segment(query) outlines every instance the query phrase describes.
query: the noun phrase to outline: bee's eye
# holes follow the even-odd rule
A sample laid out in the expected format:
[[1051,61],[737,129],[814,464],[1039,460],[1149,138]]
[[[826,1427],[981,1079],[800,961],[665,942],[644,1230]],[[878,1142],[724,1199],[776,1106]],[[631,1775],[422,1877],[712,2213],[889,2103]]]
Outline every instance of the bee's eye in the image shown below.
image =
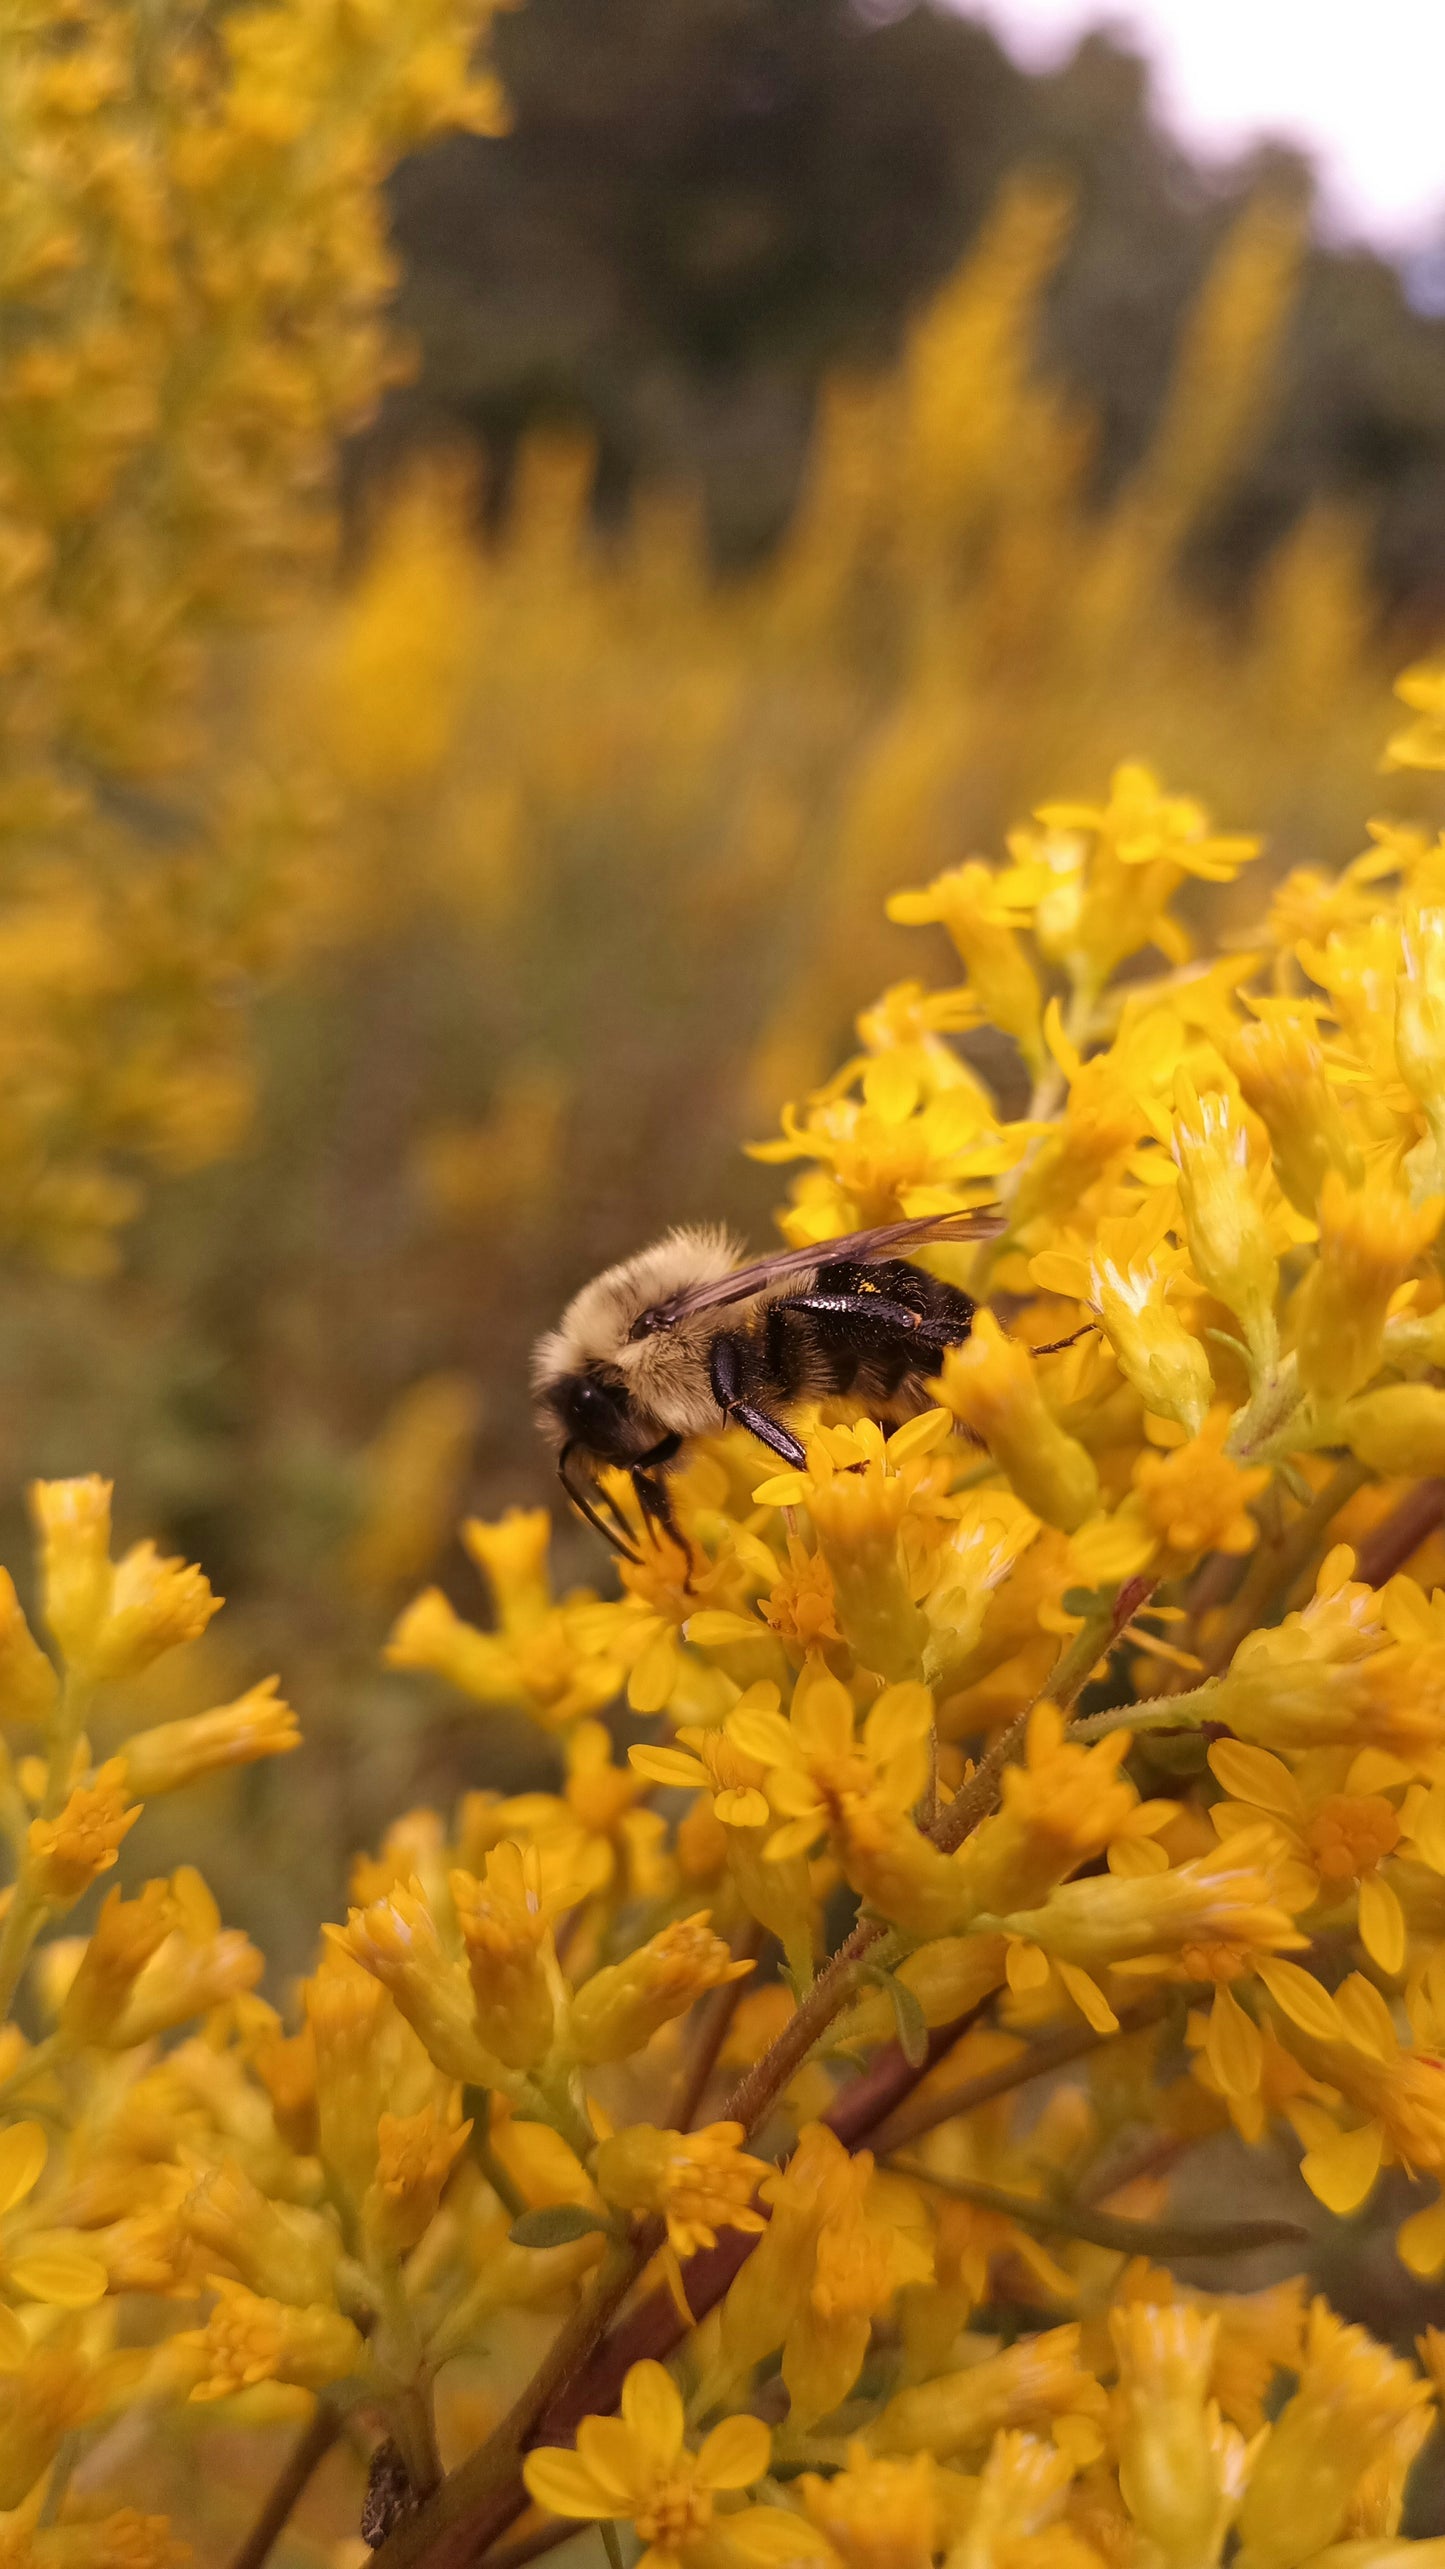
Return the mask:
[[559,1386],[554,1396],[555,1404],[569,1432],[592,1451],[606,1458],[626,1459],[633,1446],[628,1395],[621,1386],[613,1386],[593,1375],[579,1374]]

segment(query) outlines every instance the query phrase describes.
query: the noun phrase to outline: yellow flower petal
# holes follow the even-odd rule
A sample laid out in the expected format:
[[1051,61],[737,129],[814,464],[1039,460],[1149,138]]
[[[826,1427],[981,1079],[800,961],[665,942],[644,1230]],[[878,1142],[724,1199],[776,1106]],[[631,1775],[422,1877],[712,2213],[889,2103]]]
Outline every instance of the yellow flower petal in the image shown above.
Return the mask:
[[753,1503],[761,1506],[790,1507],[804,1503],[810,1493],[811,1484],[807,1475],[795,1471],[776,1476],[759,1485],[752,1492]]
[[47,2145],[44,2131],[37,2121],[24,2121],[11,2126],[0,2135],[0,2213],[8,2211],[29,2194],[37,2182],[45,2164]]
[[713,1806],[717,1818],[729,1826],[742,1827],[762,1826],[769,1818],[769,1806],[765,1796],[755,1787],[733,1787],[725,1789],[716,1795]]
[[793,1738],[788,1722],[777,1712],[753,1706],[733,1710],[725,1725],[728,1738],[746,1754],[768,1767],[789,1762],[793,1754]]
[[1016,1994],[1023,1995],[1046,1986],[1050,1976],[1049,1959],[1040,1947],[1016,1941],[1008,1944],[1005,1969],[1009,1988]]
[[1089,1974],[1077,1966],[1064,1961],[1057,1961],[1055,1967],[1063,1985],[1094,2031],[1103,2034],[1118,2032],[1119,2020],[1102,1992]]
[[1389,2061],[1399,2053],[1400,2043],[1388,2005],[1378,1990],[1361,1973],[1351,1974],[1335,1993],[1336,2001],[1351,2037],[1359,2047],[1383,2061]]
[[1289,1820],[1297,1820],[1303,1813],[1303,1800],[1294,1778],[1282,1760],[1267,1751],[1236,1739],[1217,1740],[1209,1749],[1208,1760],[1211,1769],[1228,1794]]
[[952,1431],[954,1424],[952,1413],[946,1409],[934,1407],[906,1421],[887,1438],[886,1450],[890,1462],[896,1465],[909,1458],[929,1451],[945,1440]]
[[708,1785],[711,1780],[701,1761],[687,1752],[669,1747],[644,1745],[629,1748],[629,1761],[635,1770],[652,1780],[669,1786]]
[[11,2261],[8,2278],[20,2293],[31,2299],[64,2308],[86,2308],[103,2298],[108,2282],[107,2269],[98,2260],[66,2245],[39,2247]]
[[656,1636],[647,1644],[632,1671],[627,1690],[629,1705],[640,1713],[655,1713],[664,1710],[676,1683],[678,1670],[678,1654],[675,1634],[669,1628]]
[[1264,2047],[1258,2028],[1225,1985],[1216,1989],[1205,2042],[1205,2053],[1221,2090],[1228,2097],[1250,2097],[1259,2089]]
[[650,2461],[671,2462],[682,2449],[684,2434],[684,2411],[681,2396],[670,2375],[660,2363],[649,2360],[631,2366],[625,2381],[620,2402],[622,2417],[647,2446]]
[[700,1648],[722,1647],[741,1641],[756,1641],[767,1638],[766,1628],[751,1616],[720,1609],[703,1609],[689,1618],[684,1628],[687,1641]]
[[524,2482],[534,2502],[554,2515],[591,2522],[603,2518],[613,2519],[628,2512],[592,2474],[577,2454],[560,2448],[542,2448],[526,2457],[523,2467]]
[[1278,1957],[1256,1956],[1255,1971],[1280,2010],[1306,2033],[1323,2042],[1348,2039],[1348,2029],[1333,1998],[1305,1969]]
[[745,2415],[733,2415],[709,2432],[697,2456],[696,2477],[703,2487],[722,2490],[742,2489],[751,2486],[767,2471],[771,2456],[771,2434],[761,2420]]
[[1358,1917],[1360,1936],[1366,1951],[1383,1972],[1393,1978],[1402,1972],[1406,1958],[1407,1930],[1403,1911],[1395,1891],[1377,1874],[1371,1873],[1360,1879],[1358,1895]]
[[31,2350],[30,2341],[18,2317],[7,2305],[0,2303],[0,2373],[9,2373],[21,2370],[28,2360]]
[[1395,2237],[1400,2258],[1411,2272],[1424,2278],[1434,2277],[1445,2263],[1445,2194],[1435,2204],[1409,2217],[1401,2226]]
[[1308,2151],[1301,2162],[1301,2172],[1310,2189],[1328,2209],[1341,2217],[1356,2210],[1368,2196],[1378,2175],[1383,2153],[1383,2136],[1379,2124],[1371,2122],[1352,2132],[1336,2134],[1333,2140]]

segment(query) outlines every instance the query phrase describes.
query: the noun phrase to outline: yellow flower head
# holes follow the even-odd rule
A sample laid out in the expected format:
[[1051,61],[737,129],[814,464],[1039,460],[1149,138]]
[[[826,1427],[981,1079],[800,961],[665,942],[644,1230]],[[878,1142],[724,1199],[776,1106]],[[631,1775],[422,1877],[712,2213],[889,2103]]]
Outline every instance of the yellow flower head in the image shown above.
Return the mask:
[[294,2307],[259,2296],[242,2285],[221,2281],[215,2307],[203,2328],[181,2334],[176,2343],[194,2355],[197,2372],[188,2396],[198,2403],[227,2397],[263,2381],[282,2381],[308,2388],[326,2388],[359,2368],[364,2343],[351,2322],[335,2309],[317,2305]]
[[1324,1176],[1319,1199],[1319,1249],[1293,1306],[1300,1377],[1306,1389],[1327,1399],[1344,1399],[1363,1388],[1382,1362],[1385,1324],[1392,1296],[1431,1244],[1445,1207],[1437,1196],[1417,1206],[1386,1176],[1378,1175],[1352,1189],[1336,1168]]
[[795,2483],[809,2520],[827,2540],[832,2552],[846,2569],[928,2569],[944,2542],[944,2517],[934,2456],[925,2452],[904,2460],[875,2458],[860,2441],[849,2445],[847,2466],[828,2480],[807,2472]]
[[451,2121],[432,2103],[409,2115],[383,2113],[377,2120],[377,2171],[363,2206],[363,2227],[374,2254],[395,2260],[409,2253],[421,2239],[437,2213],[448,2178],[468,2139],[472,2124]]
[[1252,2471],[1238,2521],[1246,2556],[1263,2569],[1282,2569],[1325,2548],[1340,2533],[1355,2486],[1368,2467],[1376,2441],[1429,2401],[1429,2386],[1360,2327],[1347,2326],[1318,2301],[1313,2305],[1298,2387],[1280,2414]]
[[110,1604],[113,1575],[110,1554],[112,1484],[92,1475],[79,1479],[34,1483],[28,1495],[39,1538],[39,1562],[46,1623],[68,1662],[84,1665]]
[[752,1971],[752,1961],[734,1961],[727,1945],[708,1927],[708,1912],[701,1911],[662,1930],[622,1963],[604,1967],[585,1982],[572,2001],[571,2038],[580,2059],[592,2063],[623,2059],[642,2048],[663,2024],[684,2013],[707,1991]]
[[273,1676],[252,1687],[230,1704],[133,1734],[122,1752],[127,1784],[142,1799],[179,1789],[209,1774],[276,1755],[287,1754],[301,1743],[296,1713],[278,1694],[278,1680]]
[[1170,1557],[1182,1566],[1214,1550],[1236,1555],[1249,1552],[1258,1541],[1258,1526],[1248,1506],[1268,1486],[1271,1476],[1268,1467],[1240,1467],[1223,1451],[1231,1423],[1231,1411],[1220,1405],[1188,1442],[1165,1453],[1145,1448],[1134,1463],[1133,1478],[1147,1525],[1164,1552],[1166,1568]]
[[553,2039],[557,1972],[551,1938],[552,1921],[569,1903],[570,1885],[555,1880],[545,1895],[539,1851],[506,1840],[486,1855],[484,1882],[459,1869],[450,1875],[450,1888],[471,1974],[478,2035],[510,2068],[529,2069],[544,2057]]
[[695,2453],[685,2444],[683,2401],[662,2365],[649,2361],[634,2365],[626,2376],[618,2419],[589,2417],[579,2427],[575,2452],[546,2446],[527,2456],[523,2473],[531,2499],[552,2514],[589,2521],[631,2521],[644,2548],[637,2569],[677,2569],[708,2542],[714,2528],[716,2495],[748,2488],[767,2472],[772,2436],[759,2419],[734,2415],[712,2430]]
[[858,1738],[852,1697],[820,1660],[811,1660],[797,1679],[788,1720],[761,1706],[734,1709],[727,1722],[727,1738],[764,1770],[769,1804],[782,1822],[769,1841],[768,1852],[779,1859],[812,1848],[833,1819],[843,1821],[856,1806],[878,1803],[890,1811],[905,1812],[918,1800],[927,1779],[932,1706],[927,1689],[917,1684],[887,1688],[871,1706]]
[[160,1556],[153,1542],[145,1541],[133,1547],[114,1568],[107,1611],[92,1642],[90,1663],[95,1676],[113,1680],[133,1677],[169,1650],[199,1637],[221,1605],[199,1568]]
[[1056,1423],[1043,1397],[1034,1360],[1025,1346],[1006,1337],[992,1313],[979,1311],[967,1342],[948,1351],[940,1384],[941,1397],[962,1425],[983,1443],[1001,1467],[1015,1493],[1037,1517],[1071,1534],[1098,1508],[1099,1484],[1096,1468],[1086,1449]]
[[115,1865],[120,1844],[141,1813],[138,1804],[126,1804],[127,1780],[124,1758],[114,1758],[97,1770],[93,1782],[75,1788],[53,1820],[38,1818],[30,1823],[28,1842],[33,1881],[40,1896],[59,1908],[72,1905],[101,1873]]
[[726,2121],[687,2134],[639,2123],[605,2141],[597,2154],[596,2181],[604,2197],[624,2210],[656,2212],[665,2215],[670,2245],[678,2257],[689,2257],[716,2244],[716,2230],[724,2227],[747,2233],[760,2234],[766,2223],[750,2205],[754,2191],[768,2164],[743,2152],[744,2126]]

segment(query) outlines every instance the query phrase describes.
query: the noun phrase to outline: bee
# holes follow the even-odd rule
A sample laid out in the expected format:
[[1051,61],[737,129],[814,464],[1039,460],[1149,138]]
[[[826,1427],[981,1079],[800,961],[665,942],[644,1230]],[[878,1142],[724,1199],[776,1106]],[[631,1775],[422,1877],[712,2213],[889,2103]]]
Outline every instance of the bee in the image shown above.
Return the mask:
[[[722,1229],[680,1228],[585,1285],[534,1352],[533,1384],[540,1430],[556,1451],[563,1489],[589,1523],[619,1552],[636,1561],[630,1527],[595,1477],[601,1467],[626,1469],[643,1519],[680,1542],[666,1480],[691,1438],[737,1423],[789,1466],[802,1466],[806,1452],[783,1413],[804,1400],[853,1394],[882,1416],[905,1414],[923,1404],[925,1383],[940,1370],[946,1349],[968,1337],[976,1306],[971,1297],[894,1252],[996,1236],[1005,1226],[998,1213],[961,1211],[892,1223],[743,1264],[737,1244]],[[581,1459],[591,1491],[576,1478]]]

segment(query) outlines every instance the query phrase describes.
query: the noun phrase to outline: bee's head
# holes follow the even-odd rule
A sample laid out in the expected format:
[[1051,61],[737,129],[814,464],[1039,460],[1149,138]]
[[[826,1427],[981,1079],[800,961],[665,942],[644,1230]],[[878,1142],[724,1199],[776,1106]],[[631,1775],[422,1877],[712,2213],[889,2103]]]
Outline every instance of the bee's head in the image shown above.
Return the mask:
[[598,1463],[625,1467],[639,1460],[656,1440],[658,1430],[651,1421],[640,1415],[624,1383],[593,1364],[557,1376],[540,1391],[544,1422],[555,1441],[582,1449]]

